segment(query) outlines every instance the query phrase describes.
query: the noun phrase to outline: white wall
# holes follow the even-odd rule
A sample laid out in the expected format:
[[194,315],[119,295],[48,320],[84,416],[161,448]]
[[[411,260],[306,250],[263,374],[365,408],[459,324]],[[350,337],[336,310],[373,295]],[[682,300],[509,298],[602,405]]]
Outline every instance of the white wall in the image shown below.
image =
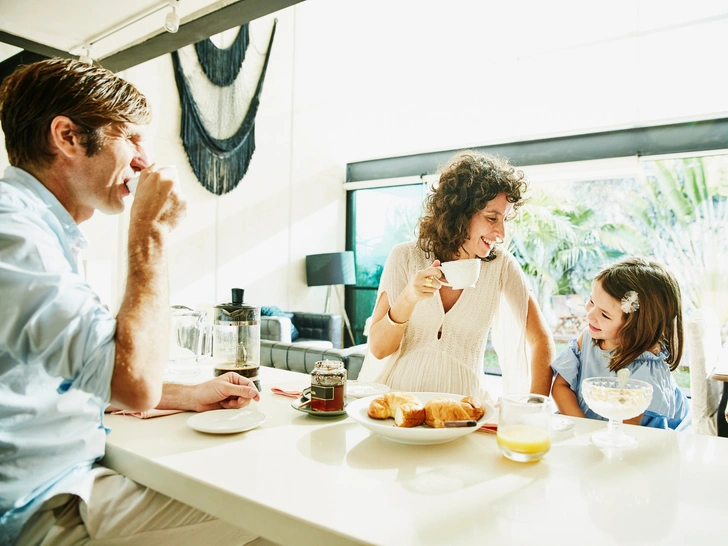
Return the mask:
[[[573,0],[489,2],[475,0],[309,0],[276,14],[279,22],[256,125],[257,148],[247,175],[233,192],[219,198],[208,193],[195,180],[182,149],[179,133],[179,103],[168,54],[128,71],[124,74],[152,99],[155,113],[151,140],[158,163],[176,164],[191,204],[187,220],[174,233],[170,267],[173,302],[204,308],[228,299],[231,286],[246,288],[246,301],[293,310],[322,310],[326,288],[306,288],[304,259],[307,254],[344,250],[346,162],[554,135],[725,116],[728,110],[722,54],[728,50],[728,22],[723,1],[614,0],[608,4]],[[126,222],[93,218],[84,231],[101,230],[86,258],[113,261],[113,271],[119,271],[111,296],[118,299],[123,281],[123,245],[115,247],[107,242],[125,239]],[[252,22],[253,39],[264,49],[273,16]]]
[[[256,121],[256,151],[247,174],[233,191],[223,196],[212,195],[197,182],[183,150],[180,135],[180,109],[170,56],[161,57],[126,72],[125,76],[151,98],[155,114],[153,125],[154,158],[159,164],[176,164],[189,203],[188,216],[180,227],[172,233],[173,245],[170,261],[171,301],[203,309],[230,299],[230,288],[239,286],[246,290],[245,300],[252,303],[289,308],[289,283],[297,281],[305,286],[305,278],[298,254],[291,256],[289,252],[290,231],[293,227],[289,203],[292,186],[290,165],[291,87],[292,12],[281,14],[261,104]],[[254,22],[251,38],[259,50],[266,50],[272,18]]]

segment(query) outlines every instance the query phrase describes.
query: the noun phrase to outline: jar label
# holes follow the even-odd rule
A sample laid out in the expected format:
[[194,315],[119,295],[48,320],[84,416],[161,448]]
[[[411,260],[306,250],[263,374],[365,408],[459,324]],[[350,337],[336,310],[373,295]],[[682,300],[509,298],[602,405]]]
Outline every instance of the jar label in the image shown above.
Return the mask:
[[312,384],[310,393],[312,399],[327,400],[334,400],[334,387],[320,386],[313,386]]

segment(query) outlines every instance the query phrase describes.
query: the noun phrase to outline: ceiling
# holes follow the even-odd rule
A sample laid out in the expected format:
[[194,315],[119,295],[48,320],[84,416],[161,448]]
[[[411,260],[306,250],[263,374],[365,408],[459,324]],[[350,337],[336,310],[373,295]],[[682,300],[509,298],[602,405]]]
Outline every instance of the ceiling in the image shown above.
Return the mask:
[[120,71],[258,18],[298,3],[304,0],[179,0],[177,11],[181,20],[178,32],[170,33],[164,30],[165,17],[171,10],[168,0],[133,0],[113,1],[83,0],[0,0],[0,80],[18,65],[51,56],[77,57],[89,50],[92,59],[110,70]]

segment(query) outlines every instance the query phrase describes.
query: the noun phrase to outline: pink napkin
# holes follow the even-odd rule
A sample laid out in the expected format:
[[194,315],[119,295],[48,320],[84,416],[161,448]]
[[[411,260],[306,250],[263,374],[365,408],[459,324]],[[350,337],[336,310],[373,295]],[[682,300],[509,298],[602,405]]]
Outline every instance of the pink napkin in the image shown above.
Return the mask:
[[123,410],[118,410],[111,413],[117,415],[128,415],[142,419],[147,419],[156,417],[169,415],[179,413],[185,410],[165,410],[151,409],[153,410],[143,411],[143,412]]
[[497,423],[486,423],[478,429],[478,431],[483,432],[494,434],[498,433],[497,432],[497,427],[498,427]]
[[272,387],[271,390],[274,394],[295,398],[299,398],[303,395],[301,391],[287,390],[281,389],[277,387]]

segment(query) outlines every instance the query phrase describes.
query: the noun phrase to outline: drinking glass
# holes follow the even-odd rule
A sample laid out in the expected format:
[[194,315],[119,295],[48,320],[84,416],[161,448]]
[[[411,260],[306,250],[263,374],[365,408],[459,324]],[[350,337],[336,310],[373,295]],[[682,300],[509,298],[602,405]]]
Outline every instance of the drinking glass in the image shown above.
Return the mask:
[[534,394],[513,394],[502,396],[500,400],[497,435],[497,443],[503,455],[509,459],[519,462],[527,462],[538,461],[549,451],[551,444],[550,428],[552,411],[550,398],[542,395]]
[[187,378],[197,376],[200,372],[200,360],[210,353],[211,323],[205,318],[206,314],[204,311],[197,311],[181,306],[173,306],[171,316],[170,345],[167,375],[177,378]]
[[643,413],[649,406],[652,399],[653,389],[650,384],[642,381],[630,379],[621,387],[618,377],[596,377],[587,379],[582,382],[582,395],[585,401],[592,411],[609,420],[607,430],[594,433],[591,438],[593,443],[599,447],[610,448],[625,448],[637,446],[637,440],[621,431],[622,421],[636,417]]

